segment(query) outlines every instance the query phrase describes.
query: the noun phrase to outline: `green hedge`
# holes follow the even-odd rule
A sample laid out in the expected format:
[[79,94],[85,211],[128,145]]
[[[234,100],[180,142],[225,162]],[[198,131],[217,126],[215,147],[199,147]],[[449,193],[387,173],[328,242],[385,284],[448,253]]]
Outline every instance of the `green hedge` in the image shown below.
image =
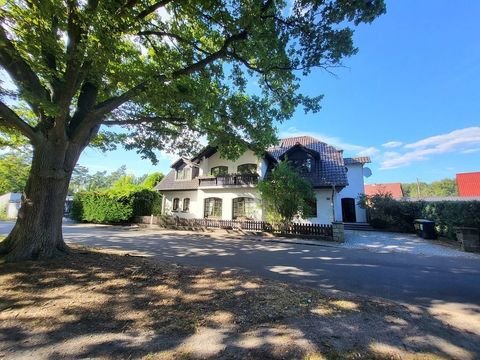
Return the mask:
[[161,197],[157,192],[145,189],[128,192],[105,191],[95,192],[82,192],[75,195],[72,207],[71,214],[73,219],[81,222],[104,223],[123,223],[128,222],[135,216],[160,215]]
[[447,201],[433,202],[417,201],[413,202],[405,201],[397,201],[386,195],[374,195],[376,196],[365,197],[360,200],[360,205],[367,210],[369,221],[372,226],[379,229],[402,232],[414,232],[413,221],[419,218],[431,220],[435,222],[437,231],[439,235],[454,239],[455,235],[454,228],[458,226],[467,226],[480,228],[480,201]]

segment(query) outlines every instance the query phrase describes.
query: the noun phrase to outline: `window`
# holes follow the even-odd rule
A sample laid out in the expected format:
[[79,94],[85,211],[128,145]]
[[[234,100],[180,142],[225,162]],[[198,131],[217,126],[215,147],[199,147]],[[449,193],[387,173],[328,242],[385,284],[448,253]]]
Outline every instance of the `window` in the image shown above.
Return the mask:
[[316,199],[312,199],[314,200],[307,202],[308,208],[307,212],[304,217],[309,218],[317,217],[317,203]]
[[242,164],[237,167],[237,172],[241,174],[257,174],[257,165],[255,164]]
[[227,175],[228,173],[228,167],[226,166],[217,166],[212,168],[211,169],[211,175],[214,176],[220,176]]
[[176,172],[176,180],[190,180],[191,178],[191,168],[185,167],[182,169],[178,169]]
[[179,200],[180,202],[179,198],[174,198],[173,200],[173,204],[172,211],[178,211],[179,209]]
[[255,199],[251,198],[239,197],[241,198],[237,198],[233,199],[233,219],[243,218],[252,219],[254,218],[255,214]]
[[221,218],[222,214],[222,199],[218,198],[206,198],[204,201],[204,217],[207,218]]
[[188,198],[184,198],[183,201],[183,210],[181,211],[186,212],[190,211],[189,210],[190,203],[190,199]]
[[291,160],[290,162],[294,168],[298,171],[303,174],[310,173],[312,172],[312,162],[313,162],[311,158],[307,158],[303,159],[299,159]]

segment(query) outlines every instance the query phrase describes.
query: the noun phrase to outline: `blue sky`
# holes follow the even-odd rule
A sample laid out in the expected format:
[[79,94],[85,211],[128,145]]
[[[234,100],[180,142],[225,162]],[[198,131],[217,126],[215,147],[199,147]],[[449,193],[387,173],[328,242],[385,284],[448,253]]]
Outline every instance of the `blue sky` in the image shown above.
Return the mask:
[[[480,2],[467,0],[453,2],[444,0],[432,1],[403,0],[399,1],[387,1],[387,13],[370,25],[364,25],[356,29],[354,40],[359,49],[358,55],[344,61],[345,68],[334,69],[336,77],[320,70],[314,72],[302,81],[302,91],[310,95],[325,94],[320,113],[306,115],[300,109],[291,120],[278,126],[280,136],[311,135],[345,150],[346,156],[369,155],[372,159],[371,168],[374,174],[365,182],[413,182],[417,178],[427,182],[453,176],[459,172],[480,171],[480,54],[478,16],[480,12]],[[172,155],[162,154],[158,165],[154,166],[147,160],[143,160],[134,152],[119,150],[105,154],[89,149],[82,156],[79,163],[94,171],[115,169],[125,163],[129,171],[137,175],[154,171],[167,172],[172,161]]]

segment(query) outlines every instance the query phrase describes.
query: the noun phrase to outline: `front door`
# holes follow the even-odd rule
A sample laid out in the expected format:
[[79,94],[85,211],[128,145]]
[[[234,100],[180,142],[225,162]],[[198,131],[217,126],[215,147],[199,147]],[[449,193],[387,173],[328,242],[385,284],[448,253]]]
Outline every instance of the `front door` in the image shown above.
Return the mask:
[[343,222],[356,222],[355,201],[353,198],[342,198],[341,200],[342,210],[342,214]]

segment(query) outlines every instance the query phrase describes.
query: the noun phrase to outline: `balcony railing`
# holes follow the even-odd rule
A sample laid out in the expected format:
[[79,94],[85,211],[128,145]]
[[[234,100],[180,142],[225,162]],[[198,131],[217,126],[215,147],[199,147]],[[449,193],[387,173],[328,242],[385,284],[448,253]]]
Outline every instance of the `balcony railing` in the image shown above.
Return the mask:
[[211,177],[199,178],[199,186],[243,186],[254,185],[258,183],[259,174],[228,174],[226,175],[219,175],[215,177]]

